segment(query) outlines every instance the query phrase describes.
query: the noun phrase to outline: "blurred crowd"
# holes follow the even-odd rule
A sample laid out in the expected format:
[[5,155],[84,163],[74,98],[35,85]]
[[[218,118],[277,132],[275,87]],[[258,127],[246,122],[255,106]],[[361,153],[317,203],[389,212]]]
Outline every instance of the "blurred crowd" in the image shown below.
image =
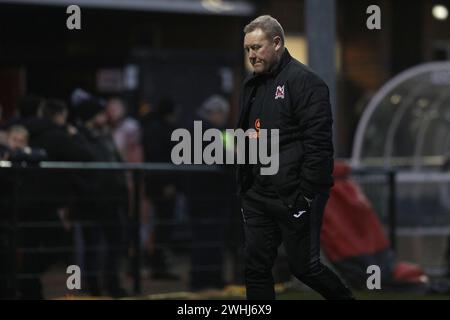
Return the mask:
[[[64,101],[33,96],[24,96],[17,107],[17,115],[0,125],[0,161],[7,161],[22,170],[0,170],[0,212],[0,222],[16,221],[20,227],[14,235],[6,228],[1,232],[4,257],[0,273],[18,272],[17,293],[20,299],[44,299],[41,277],[55,263],[80,265],[83,279],[83,290],[91,295],[125,296],[129,294],[124,288],[119,270],[130,255],[130,243],[134,232],[130,222],[136,193],[142,194],[140,206],[141,234],[144,260],[151,270],[151,277],[155,279],[176,280],[180,275],[175,272],[170,258],[174,221],[188,211],[191,224],[191,260],[190,285],[193,290],[223,286],[224,243],[226,228],[218,223],[229,218],[230,204],[220,199],[220,195],[231,193],[231,178],[224,183],[211,183],[210,177],[200,177],[187,181],[171,174],[146,174],[144,183],[136,188],[131,173],[123,170],[66,170],[37,168],[40,161],[117,163],[124,162],[146,162],[171,163],[170,155],[173,145],[170,133],[179,126],[174,102],[167,98],[157,102],[152,110],[139,119],[132,117],[124,100],[119,97],[101,98],[81,89],[75,89],[68,104]],[[207,99],[199,108],[196,118],[204,121],[204,126],[225,129],[228,120],[229,106],[225,98],[216,95]],[[9,279],[4,277],[0,284],[1,295],[8,295]],[[18,249],[12,257],[5,254],[13,241]],[[208,226],[208,219],[217,220]]]

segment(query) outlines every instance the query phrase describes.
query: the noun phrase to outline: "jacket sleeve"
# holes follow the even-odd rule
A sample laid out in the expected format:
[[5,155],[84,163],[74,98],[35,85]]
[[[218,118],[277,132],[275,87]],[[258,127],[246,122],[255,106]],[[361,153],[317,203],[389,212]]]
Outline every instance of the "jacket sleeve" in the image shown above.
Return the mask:
[[61,133],[54,136],[54,149],[55,157],[60,161],[88,162],[96,161],[93,152],[85,138],[78,134],[71,136],[65,133]]
[[333,184],[333,156],[332,115],[328,88],[326,84],[316,76],[312,75],[299,86],[298,98],[295,107],[296,118],[299,122],[300,134],[300,138],[303,150],[303,155],[302,164],[300,170],[300,189],[304,196],[311,198],[318,192],[328,192]]

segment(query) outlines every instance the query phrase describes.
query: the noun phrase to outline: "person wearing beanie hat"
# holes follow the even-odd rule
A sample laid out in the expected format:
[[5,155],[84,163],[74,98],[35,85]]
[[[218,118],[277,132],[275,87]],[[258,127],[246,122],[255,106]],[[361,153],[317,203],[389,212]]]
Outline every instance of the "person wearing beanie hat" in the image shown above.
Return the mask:
[[105,107],[98,99],[94,98],[90,98],[88,99],[83,101],[78,105],[74,108],[74,113],[75,117],[77,120],[81,120],[83,122],[88,122],[99,114],[105,112]]
[[228,120],[228,116],[230,108],[228,101],[222,96],[217,94],[209,97],[203,102],[197,113],[202,119],[210,123],[211,127],[222,129],[225,125],[227,120]]
[[[225,249],[227,224],[231,216],[231,203],[228,196],[234,177],[234,172],[227,172],[225,168],[220,174],[208,175],[199,175],[190,181],[186,181],[185,189],[188,200],[192,231],[192,237],[191,260],[189,285],[191,290],[196,291],[208,289],[222,289],[225,284]],[[206,98],[197,111],[197,115],[201,118],[203,130],[214,129],[222,130],[222,139],[224,139],[226,126],[230,108],[229,102],[221,95],[215,94]],[[201,223],[212,218],[216,222],[206,225]],[[204,243],[214,243],[215,246],[204,247]],[[192,135],[195,128],[190,128]],[[206,148],[204,143],[202,149]],[[214,183],[210,183],[213,178]]]
[[106,102],[102,99],[80,88],[76,88],[72,93],[70,97],[71,107],[71,118],[79,127],[93,119],[98,115],[100,115],[100,124],[98,125],[105,126],[106,124],[106,115],[104,118],[103,116],[106,111]]
[[[100,295],[102,291],[106,290],[107,294],[116,297],[128,295],[121,286],[118,271],[120,256],[123,252],[116,249],[122,247],[125,235],[125,227],[121,224],[126,221],[128,205],[128,192],[125,173],[120,171],[116,172],[94,171],[86,175],[90,185],[90,194],[85,194],[77,209],[81,220],[86,219],[95,223],[91,226],[82,226],[83,241],[87,247],[98,248],[100,239],[98,235],[100,234],[106,245],[106,254],[101,258],[105,261],[98,261],[98,252],[94,250],[86,250],[83,254],[85,263],[81,272],[86,275],[86,289],[93,295]],[[107,125],[107,118],[105,104],[98,98],[91,95],[84,95],[73,104],[73,115],[76,122],[78,131],[84,136],[94,154],[94,162],[123,162]],[[105,277],[101,282],[100,274]]]
[[[173,233],[173,226],[159,222],[174,220],[175,218],[176,202],[178,190],[178,178],[173,175],[157,175],[151,174],[145,176],[145,191],[147,198],[152,205],[153,211],[152,215],[156,225],[152,231],[152,243],[157,244],[147,251],[145,258],[151,269],[151,273],[150,277],[153,279],[177,280],[181,277],[173,270],[174,265],[171,257],[173,254],[172,248],[166,245],[172,241],[171,236]],[[171,163],[171,151],[174,144],[170,138],[173,131],[178,127],[176,115],[176,103],[169,97],[162,97],[155,106],[155,110],[153,114],[147,116],[143,121],[143,131],[142,140],[145,162],[164,163]]]
[[224,97],[221,96],[216,94],[209,97],[203,102],[199,110],[199,114],[203,117],[205,117],[209,114],[215,112],[219,112],[227,114],[229,111],[229,104]]

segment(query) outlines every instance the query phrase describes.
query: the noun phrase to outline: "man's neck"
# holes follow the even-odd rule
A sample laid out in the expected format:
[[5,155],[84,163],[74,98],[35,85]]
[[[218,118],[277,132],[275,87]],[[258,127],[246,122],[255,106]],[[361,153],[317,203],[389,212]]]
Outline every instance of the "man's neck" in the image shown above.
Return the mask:
[[283,47],[278,54],[275,61],[271,67],[267,72],[267,74],[270,74],[274,72],[278,67],[281,62],[282,57],[284,52],[285,52],[285,48]]

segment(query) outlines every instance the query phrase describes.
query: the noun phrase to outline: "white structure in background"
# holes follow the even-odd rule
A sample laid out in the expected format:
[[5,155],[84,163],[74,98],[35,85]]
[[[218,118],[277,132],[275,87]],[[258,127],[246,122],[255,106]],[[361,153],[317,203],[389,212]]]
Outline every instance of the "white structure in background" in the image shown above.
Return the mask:
[[[444,172],[442,166],[450,154],[450,62],[433,62],[414,67],[401,73],[386,83],[371,99],[359,123],[355,136],[351,162],[353,167],[373,167],[392,168],[397,170],[397,194],[398,224],[402,231],[412,228],[417,233],[450,234],[450,172]],[[382,203],[386,193],[380,185],[377,192],[372,180],[371,188],[373,202]],[[381,207],[378,210],[382,218],[386,209]]]
[[[450,61],[428,63],[414,67],[401,73],[386,83],[371,99],[360,120],[355,136],[351,160],[352,166],[357,168],[378,167],[397,170],[396,181],[397,237],[403,245],[403,258],[421,264],[429,274],[442,275],[447,271],[446,253],[449,244],[448,237],[450,233],[450,173],[448,168],[444,170],[443,165],[450,155]],[[358,180],[383,222],[387,224],[387,197],[388,191],[385,176],[367,176]]]
[[419,170],[429,166],[440,166],[450,151],[450,62],[436,62],[417,66],[403,72],[386,83],[375,95],[369,103],[358,125],[353,146],[352,161],[353,166],[367,166],[399,167]]

